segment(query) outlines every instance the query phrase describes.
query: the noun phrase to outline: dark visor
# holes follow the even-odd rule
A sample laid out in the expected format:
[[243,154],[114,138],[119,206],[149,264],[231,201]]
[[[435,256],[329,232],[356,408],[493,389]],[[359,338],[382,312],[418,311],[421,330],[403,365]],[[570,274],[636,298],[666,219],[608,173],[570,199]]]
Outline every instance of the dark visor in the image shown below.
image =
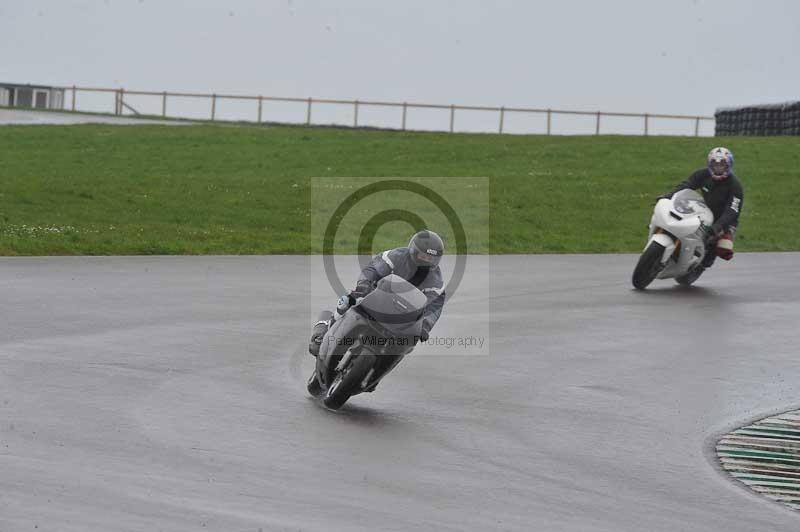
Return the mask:
[[416,261],[419,263],[430,264],[434,264],[437,258],[424,252],[418,251],[415,254]]

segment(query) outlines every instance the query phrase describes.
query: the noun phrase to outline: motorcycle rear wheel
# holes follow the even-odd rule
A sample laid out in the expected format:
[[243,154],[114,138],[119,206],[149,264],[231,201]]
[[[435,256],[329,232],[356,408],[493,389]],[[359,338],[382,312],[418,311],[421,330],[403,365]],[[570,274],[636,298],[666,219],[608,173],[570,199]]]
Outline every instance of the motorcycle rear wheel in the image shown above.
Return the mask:
[[639,290],[644,290],[656,277],[662,268],[661,259],[666,248],[654,240],[648,246],[642,254],[633,272],[632,281],[634,287]]
[[336,377],[323,398],[323,402],[326,407],[335,410],[341,408],[348,399],[354,394],[360,391],[360,385],[376,361],[376,356],[365,352],[356,356],[348,366]]
[[702,274],[705,270],[704,266],[698,265],[688,273],[682,276],[675,278],[676,282],[681,285],[685,286],[689,286],[693,284]]

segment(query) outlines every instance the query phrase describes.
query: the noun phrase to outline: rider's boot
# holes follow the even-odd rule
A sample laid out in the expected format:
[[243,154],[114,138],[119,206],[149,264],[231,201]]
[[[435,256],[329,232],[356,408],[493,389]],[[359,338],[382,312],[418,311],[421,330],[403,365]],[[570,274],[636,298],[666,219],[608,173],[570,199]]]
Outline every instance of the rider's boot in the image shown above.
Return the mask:
[[312,356],[317,357],[319,353],[320,348],[324,335],[332,324],[333,318],[333,314],[329,311],[323,311],[318,318],[318,320],[314,325],[308,348],[309,352]]

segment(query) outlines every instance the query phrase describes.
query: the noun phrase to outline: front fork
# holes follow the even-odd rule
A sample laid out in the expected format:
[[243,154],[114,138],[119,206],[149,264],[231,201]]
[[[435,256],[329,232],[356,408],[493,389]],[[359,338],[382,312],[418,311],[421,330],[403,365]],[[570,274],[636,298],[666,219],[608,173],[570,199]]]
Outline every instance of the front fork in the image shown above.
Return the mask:
[[330,386],[336,375],[348,365],[353,356],[357,356],[363,348],[361,344],[361,334],[365,331],[367,326],[363,317],[352,308],[336,320],[327,332],[323,340],[317,360],[317,372],[324,387]]
[[651,242],[655,241],[665,248],[662,256],[661,263],[664,264],[679,250],[680,245],[680,241],[674,238],[660,229],[656,228],[651,236],[650,240],[648,242],[647,246],[649,246]]

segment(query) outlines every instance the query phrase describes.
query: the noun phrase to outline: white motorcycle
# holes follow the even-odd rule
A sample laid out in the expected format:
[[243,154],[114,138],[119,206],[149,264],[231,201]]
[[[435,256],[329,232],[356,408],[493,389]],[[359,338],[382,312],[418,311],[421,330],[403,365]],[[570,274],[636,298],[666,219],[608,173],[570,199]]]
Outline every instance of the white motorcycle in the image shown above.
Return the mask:
[[705,269],[702,265],[706,252],[705,240],[706,228],[712,225],[714,220],[712,212],[698,193],[689,189],[676,192],[671,199],[661,199],[656,204],[649,228],[649,240],[635,268],[632,279],[635,289],[644,289],[655,279],[673,278],[680,284],[688,286],[697,280]]

